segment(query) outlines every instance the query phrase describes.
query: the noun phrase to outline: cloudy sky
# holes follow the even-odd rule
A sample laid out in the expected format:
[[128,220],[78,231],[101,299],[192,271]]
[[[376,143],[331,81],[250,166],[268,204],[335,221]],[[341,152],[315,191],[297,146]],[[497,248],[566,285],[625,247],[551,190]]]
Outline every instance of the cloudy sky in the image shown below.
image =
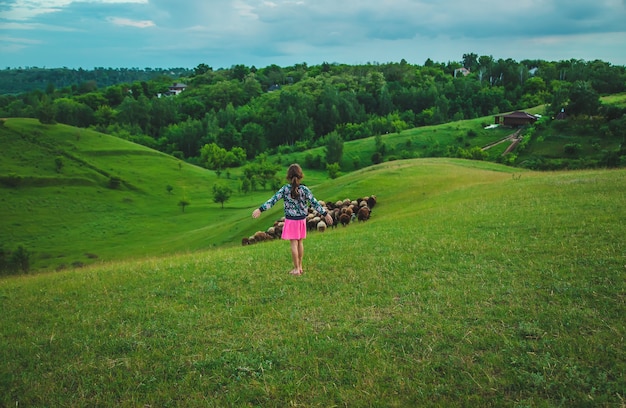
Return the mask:
[[323,62],[352,64],[398,62],[402,59],[421,66],[428,57],[437,62],[460,61],[464,53],[490,55],[495,58],[559,60],[575,58],[588,61],[599,59],[617,65],[626,65],[626,0],[246,0],[0,0],[0,67],[63,67],[91,69],[95,67],[130,68],[193,68],[202,62],[214,68],[228,68],[236,64],[263,67],[273,64],[285,66],[301,63],[317,65]]

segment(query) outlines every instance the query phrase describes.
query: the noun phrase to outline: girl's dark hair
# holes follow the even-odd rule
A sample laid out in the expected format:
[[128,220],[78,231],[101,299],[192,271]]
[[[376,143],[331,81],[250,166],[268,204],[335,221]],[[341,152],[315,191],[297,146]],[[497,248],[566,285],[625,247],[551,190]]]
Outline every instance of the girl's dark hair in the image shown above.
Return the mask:
[[287,175],[287,179],[291,185],[291,198],[295,199],[299,197],[299,191],[298,187],[300,186],[300,182],[303,177],[303,172],[301,168],[298,164],[293,164],[288,168]]

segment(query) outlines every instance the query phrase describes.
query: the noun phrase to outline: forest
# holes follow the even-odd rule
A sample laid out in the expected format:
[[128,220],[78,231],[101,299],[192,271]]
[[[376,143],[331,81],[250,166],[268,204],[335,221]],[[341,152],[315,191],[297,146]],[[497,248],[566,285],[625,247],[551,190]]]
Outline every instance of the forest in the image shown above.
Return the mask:
[[[625,139],[626,118],[624,108],[602,108],[598,96],[626,92],[626,68],[601,61],[566,60],[562,61],[496,59],[468,52],[460,61],[443,63],[428,60],[422,65],[409,64],[405,61],[356,65],[334,64],[252,67],[241,65],[215,70],[204,62],[191,70],[166,70],[162,69],[130,70],[99,69],[72,75],[72,70],[7,69],[0,72],[0,117],[36,117],[43,123],[62,123],[96,130],[141,144],[209,168],[233,167],[264,153],[303,151],[310,148],[396,132],[412,128],[486,116],[546,104],[546,115],[555,116],[564,109],[570,117],[602,118],[601,131]],[[36,74],[38,87],[9,89],[6,84],[21,73],[24,79]],[[206,156],[211,148],[229,152],[227,162],[213,163]],[[171,92],[173,84],[181,85],[181,92]],[[322,167],[331,163],[323,161],[310,164]]]

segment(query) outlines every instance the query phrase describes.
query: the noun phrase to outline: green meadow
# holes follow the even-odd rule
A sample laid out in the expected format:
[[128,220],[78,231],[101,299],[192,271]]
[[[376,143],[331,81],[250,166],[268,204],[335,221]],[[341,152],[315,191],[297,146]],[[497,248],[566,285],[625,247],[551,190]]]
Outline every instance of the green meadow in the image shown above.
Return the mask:
[[[33,271],[66,269],[116,260],[192,252],[212,248],[238,245],[242,238],[269,227],[281,214],[281,209],[272,210],[270,219],[251,221],[249,216],[252,210],[274,193],[268,189],[242,194],[238,192],[241,169],[232,169],[218,177],[215,173],[136,144],[89,130],[62,125],[43,125],[33,119],[7,119],[0,128],[0,142],[3,147],[0,169],[0,204],[3,208],[3,215],[0,219],[0,244],[9,252],[22,244],[31,254],[31,266]],[[501,129],[483,130],[485,118],[385,135],[388,150],[401,152],[408,143],[416,155],[425,154],[436,138],[440,151],[470,130],[477,132],[470,142],[475,146],[485,145],[509,134],[511,130]],[[319,200],[336,200],[374,194],[378,191],[348,190],[341,178],[331,183],[325,171],[305,169],[305,183],[316,189],[318,185],[327,185],[327,190],[320,190]],[[374,137],[345,143],[343,168],[349,171],[355,162],[368,163],[375,148]],[[223,208],[213,201],[212,186],[217,183],[227,184],[234,192]],[[278,159],[285,168],[292,162],[306,163],[305,154],[323,154],[322,149],[318,148],[304,152],[280,155]],[[111,188],[112,179],[120,184],[115,188]],[[184,209],[178,204],[182,201],[189,203]]]
[[[31,129],[21,136],[22,147],[10,147],[10,172],[21,175],[17,187],[1,188],[3,206],[1,242],[22,242],[35,252],[43,272],[0,279],[0,406],[125,407],[222,407],[227,406],[362,407],[450,406],[479,407],[622,407],[626,396],[626,304],[626,169],[538,173],[488,163],[450,159],[399,160],[371,166],[329,181],[322,173],[306,172],[305,179],[319,199],[339,199],[374,194],[379,198],[369,221],[309,234],[305,244],[304,276],[291,277],[288,244],[276,240],[242,248],[236,244],[241,236],[265,227],[282,213],[277,207],[253,222],[249,212],[272,193],[235,194],[223,209],[211,200],[211,186],[218,180],[214,174],[136,146],[105,145],[106,136],[56,125],[65,147],[59,150],[37,122],[7,121],[0,135]],[[33,159],[34,146],[66,152],[60,177],[50,154],[42,154],[35,167],[19,164]],[[54,271],[59,264],[84,261],[85,267]],[[123,181],[117,190],[107,187],[111,175]],[[183,198],[190,202],[184,213],[177,204]],[[58,218],[44,216],[58,210]]]
[[[8,119],[0,129],[0,141],[3,147],[0,175],[5,184],[0,186],[0,202],[4,210],[0,223],[0,241],[7,249],[20,244],[32,252],[32,265],[35,270],[55,270],[114,260],[196,251],[237,242],[262,226],[242,220],[242,210],[256,207],[272,193],[268,190],[248,195],[234,194],[224,208],[213,202],[212,187],[218,181],[228,184],[236,193],[239,182],[224,175],[219,180],[214,173],[130,142],[88,130],[61,125],[45,126],[32,119]],[[121,181],[117,188],[111,188],[111,178]],[[62,167],[57,171],[56,158],[61,159]],[[178,204],[182,201],[189,203],[184,209]],[[16,186],[7,186],[7,182],[13,182]]]

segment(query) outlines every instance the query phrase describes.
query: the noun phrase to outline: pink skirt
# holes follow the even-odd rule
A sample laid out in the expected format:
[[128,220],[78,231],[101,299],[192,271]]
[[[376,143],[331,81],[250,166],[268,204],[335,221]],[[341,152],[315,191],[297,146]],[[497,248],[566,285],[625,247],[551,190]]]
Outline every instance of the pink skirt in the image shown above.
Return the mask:
[[286,219],[284,223],[283,229],[281,237],[284,240],[298,240],[306,238],[306,232],[307,234],[306,225],[306,219],[298,220],[294,220]]

